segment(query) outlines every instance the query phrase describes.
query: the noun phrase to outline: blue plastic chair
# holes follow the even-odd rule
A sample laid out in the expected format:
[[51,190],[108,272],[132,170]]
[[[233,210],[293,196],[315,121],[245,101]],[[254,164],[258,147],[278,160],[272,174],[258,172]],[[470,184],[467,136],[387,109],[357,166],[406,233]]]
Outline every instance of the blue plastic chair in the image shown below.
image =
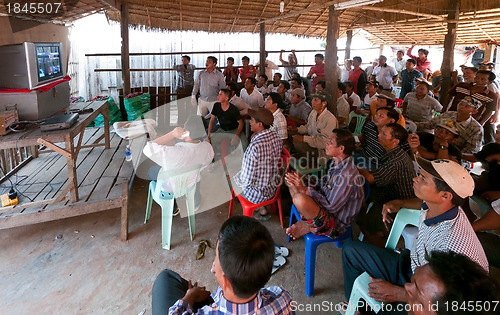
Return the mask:
[[[187,208],[190,236],[192,241],[195,233],[194,199],[196,183],[188,188],[189,179],[195,174],[199,172],[202,166],[198,164],[191,166],[174,170],[159,171],[157,180],[150,181],[144,224],[149,220],[151,212],[152,202],[153,200],[160,205],[162,212],[162,247],[170,251],[171,241],[171,234],[172,218],[174,203],[174,199],[185,195]],[[174,185],[174,192],[169,193],[162,190],[163,184],[167,179]]]
[[[382,307],[382,303],[374,300],[374,299],[368,296],[368,286],[370,282],[369,275],[366,271],[364,273],[357,277],[354,282],[350,297],[346,315],[354,315],[359,300],[362,299],[368,304],[375,313],[378,313]],[[391,249],[395,249],[402,233],[403,229],[408,225],[418,226],[420,218],[421,211],[419,210],[402,208],[398,211],[392,227],[387,241],[385,247]]]

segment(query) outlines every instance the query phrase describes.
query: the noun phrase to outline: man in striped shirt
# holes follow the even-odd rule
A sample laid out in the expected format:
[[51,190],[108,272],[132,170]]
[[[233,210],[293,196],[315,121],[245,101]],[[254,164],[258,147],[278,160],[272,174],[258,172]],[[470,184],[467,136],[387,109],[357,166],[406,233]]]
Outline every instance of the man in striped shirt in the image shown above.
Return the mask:
[[[411,250],[395,251],[363,242],[350,242],[343,245],[343,259],[344,281],[346,295],[349,299],[354,281],[359,275],[366,271],[372,279],[369,285],[368,295],[378,301],[386,303],[408,302],[403,285],[408,283],[416,268],[428,264],[428,255],[433,251],[454,252],[465,255],[488,271],[488,261],[479,241],[469,221],[460,206],[465,199],[473,194],[474,184],[473,179],[465,169],[457,163],[449,160],[438,160],[430,161],[417,157],[417,162],[421,169],[420,175],[413,182],[414,191],[417,198],[402,200],[394,200],[385,204],[382,213],[384,224],[392,222],[392,217],[388,214],[398,212],[400,208],[422,209],[418,231],[418,235]],[[398,309],[394,305],[393,310]]]
[[167,269],[160,273],[154,283],[152,293],[152,315],[169,314],[207,314],[211,315],[222,314],[242,314],[283,315],[294,314],[291,295],[281,287],[275,286],[263,288],[270,278],[275,255],[274,242],[268,230],[253,218],[242,216],[233,216],[224,223],[219,232],[215,258],[211,270],[220,285],[212,295],[205,287],[184,279],[179,274]]
[[309,232],[334,238],[342,235],[351,224],[354,218],[359,211],[364,198],[363,184],[364,180],[355,166],[351,155],[355,147],[354,138],[350,131],[343,129],[334,129],[326,145],[326,154],[332,158],[328,174],[320,180],[317,186],[305,186],[298,172],[291,172],[286,175],[286,181],[295,206],[302,216],[303,220],[296,223],[287,229],[286,233],[295,239],[301,237]]

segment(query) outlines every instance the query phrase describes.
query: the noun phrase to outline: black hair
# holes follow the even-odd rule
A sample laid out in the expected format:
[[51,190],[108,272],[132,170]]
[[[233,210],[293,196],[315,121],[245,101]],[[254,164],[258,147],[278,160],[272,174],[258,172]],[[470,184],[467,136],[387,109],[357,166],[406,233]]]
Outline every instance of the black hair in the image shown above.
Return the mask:
[[295,78],[295,77],[291,79],[291,81],[295,81],[296,82],[300,85],[302,85],[302,79],[300,78]]
[[292,75],[293,78],[296,74],[299,78],[300,76],[301,75],[297,72],[293,72]]
[[443,191],[452,193],[452,198],[451,203],[456,206],[460,206],[464,203],[465,199],[457,195],[446,182],[438,178],[433,176],[433,180],[436,186],[437,191],[439,192]]
[[245,60],[250,61],[250,58],[248,56],[244,56],[243,55],[242,60]]
[[272,101],[272,103],[276,103],[278,108],[281,108],[283,105],[283,100],[281,96],[277,93],[275,92],[271,92],[268,97],[271,97]]
[[489,82],[491,82],[495,80],[496,79],[496,75],[492,71],[484,70],[479,70],[476,72],[476,76],[482,74],[488,75],[489,76],[488,78]]
[[427,57],[429,53],[429,51],[425,49],[421,48],[417,50],[419,51],[417,52],[421,52]]
[[362,58],[358,56],[353,57],[353,60],[356,60],[360,63],[362,63]]
[[469,303],[466,301],[475,301],[476,305],[485,305],[491,301],[498,301],[500,296],[500,285],[478,264],[467,256],[451,251],[446,252],[440,251],[432,251],[427,259],[429,267],[437,278],[445,286],[445,291],[443,295],[433,297],[433,305],[438,305],[437,314],[498,314],[491,308],[484,308],[466,311],[468,310],[452,309],[447,307],[452,302],[457,305],[463,305]]
[[229,90],[233,92],[235,92],[236,95],[239,96],[239,90],[236,82],[228,82],[226,85]]
[[316,85],[320,84],[324,90],[326,87],[326,82],[325,80],[321,80],[317,82]]
[[231,98],[232,94],[231,90],[229,89],[224,88],[224,89],[219,90],[222,91],[228,98],[229,99]]
[[191,61],[191,60],[190,56],[186,55],[184,55],[180,58],[185,58],[189,61]]
[[282,74],[278,72],[274,73],[274,75],[278,75],[280,79],[282,78]]
[[215,65],[216,63],[217,65],[218,59],[214,56],[208,56],[207,59],[211,59]]
[[266,74],[262,74],[258,76],[264,78],[266,82],[269,80],[268,76]]
[[288,81],[284,80],[282,80],[281,79],[280,84],[283,84],[286,90],[289,90],[290,89],[290,85]]
[[474,72],[475,73],[476,73],[480,70],[476,67],[466,67],[466,69],[468,69]]
[[385,126],[386,127],[391,128],[391,134],[392,138],[398,139],[400,145],[407,141],[408,137],[408,133],[406,129],[400,125],[396,123],[390,123]]
[[399,112],[393,108],[389,107],[381,107],[376,110],[377,111],[382,110],[386,110],[387,112],[387,116],[395,121],[396,123],[399,119]]
[[416,60],[412,58],[407,59],[406,61],[411,63],[415,65],[416,65]]
[[258,84],[257,83],[257,80],[253,77],[247,77],[246,81],[249,80],[250,80],[250,82],[254,85]]
[[338,90],[341,90],[343,95],[345,92],[345,84],[341,82],[338,82]]
[[274,241],[268,230],[260,223],[256,220],[252,218],[244,216],[233,216],[224,222],[219,232],[218,238],[219,242],[218,249],[219,259],[221,268],[231,285],[235,295],[241,298],[248,298],[255,294],[267,283],[271,276],[272,267],[275,256]]
[[354,84],[350,81],[346,81],[342,83],[347,87],[349,87],[354,88]]
[[234,58],[232,57],[228,57],[227,60],[230,61],[234,62]]
[[355,148],[355,140],[353,134],[347,129],[335,128],[337,129],[333,129],[332,133],[336,134],[336,137],[337,147],[341,145],[344,146],[344,151],[343,151],[345,155],[349,156],[354,152]]
[[315,57],[317,57],[323,59],[324,59],[324,55],[320,53],[316,54],[315,53]]

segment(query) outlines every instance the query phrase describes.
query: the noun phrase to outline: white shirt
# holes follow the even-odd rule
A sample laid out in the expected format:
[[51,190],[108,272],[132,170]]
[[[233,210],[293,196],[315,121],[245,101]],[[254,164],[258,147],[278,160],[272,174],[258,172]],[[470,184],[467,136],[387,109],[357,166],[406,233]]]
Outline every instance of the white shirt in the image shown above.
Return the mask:
[[262,95],[267,94],[269,94],[268,86],[265,83],[263,86],[259,88],[260,87],[255,86],[255,89],[261,93]]
[[360,107],[363,105],[360,98],[357,94],[353,92],[350,97],[349,95],[348,97],[347,93],[345,94],[343,94],[343,96],[346,100],[350,98],[351,99],[353,100],[353,106]]
[[348,122],[350,109],[350,106],[346,99],[343,97],[339,97],[337,100],[336,116],[340,118],[344,118],[344,121],[343,126],[346,126]]
[[[210,143],[206,141],[202,141],[197,143],[183,142],[179,142],[172,146],[166,145],[161,145],[154,142],[148,142],[143,149],[145,155],[161,167],[161,171],[177,169],[198,164],[202,164],[202,169],[209,165],[213,159],[214,155],[213,149]],[[189,187],[200,181],[200,173],[191,175],[187,187]],[[167,179],[161,189],[166,192],[173,192],[173,183]]]
[[262,94],[254,88],[252,93],[249,95],[246,89],[244,87],[240,92],[240,96],[243,101],[248,104],[251,108],[256,109],[261,108],[259,107],[264,107],[264,102]]
[[[266,58],[265,64],[266,62],[265,72],[266,76],[271,80],[273,77],[272,69],[273,70],[278,70],[279,68],[275,63],[267,59]],[[255,62],[255,67],[259,66],[260,65],[260,61],[256,63]]]
[[374,75],[381,86],[385,89],[389,89],[393,87],[393,77],[397,75],[397,71],[392,67],[386,64],[385,68],[380,66],[381,65],[376,66],[373,70],[372,75]]
[[366,94],[364,98],[364,104],[367,106],[365,107],[370,107],[371,102],[373,99],[377,98],[377,93],[374,94],[374,95],[370,97],[369,94]]

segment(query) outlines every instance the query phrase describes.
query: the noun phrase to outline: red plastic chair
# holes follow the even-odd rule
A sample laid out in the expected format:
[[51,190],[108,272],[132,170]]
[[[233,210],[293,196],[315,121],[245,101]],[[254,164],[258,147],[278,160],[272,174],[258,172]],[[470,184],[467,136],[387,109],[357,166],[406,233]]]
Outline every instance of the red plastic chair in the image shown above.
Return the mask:
[[258,204],[254,204],[247,200],[242,196],[237,194],[232,188],[231,191],[231,198],[229,206],[229,211],[228,218],[232,215],[234,203],[235,195],[239,200],[243,209],[243,215],[245,216],[252,217],[254,212],[257,208],[262,207],[267,205],[271,205],[271,210],[276,214],[276,207],[275,203],[277,203],[280,219],[281,226],[284,227],[282,212],[281,194],[280,189],[285,174],[289,167],[291,156],[290,158],[290,154],[286,148],[282,148],[282,152],[280,162],[281,162],[280,169],[282,173],[280,181],[275,194],[273,198]]

